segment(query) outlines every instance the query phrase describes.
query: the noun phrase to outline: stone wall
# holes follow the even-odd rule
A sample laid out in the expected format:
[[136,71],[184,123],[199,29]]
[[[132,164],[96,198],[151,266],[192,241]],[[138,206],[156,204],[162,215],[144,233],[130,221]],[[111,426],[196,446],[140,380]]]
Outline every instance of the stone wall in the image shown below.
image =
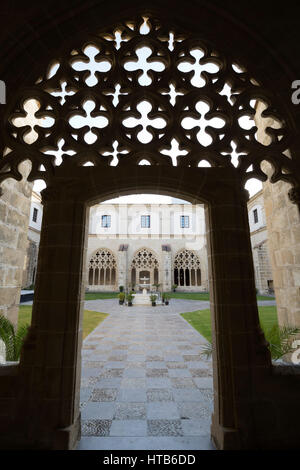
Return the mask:
[[34,285],[37,264],[38,254],[39,245],[30,239],[28,237],[26,250],[25,255],[24,266],[22,280],[22,288],[27,288]]
[[264,195],[268,229],[271,260],[272,265],[279,323],[283,325],[287,324],[300,326],[300,221],[299,212],[297,206],[291,203],[287,195],[288,187],[286,183],[280,182],[273,184],[268,182],[264,184]]
[[[272,293],[273,281],[273,277],[270,259],[268,236],[264,207],[263,191],[260,191],[253,196],[248,202],[248,209],[251,240],[255,277],[255,283],[259,294],[268,294]],[[254,220],[253,213],[256,209],[256,220]]]
[[[27,241],[28,221],[30,208],[30,196],[33,185],[23,180],[20,182],[10,179],[1,184],[3,194],[0,200],[0,313],[3,314],[16,324],[18,316],[18,309],[24,263],[24,258],[26,249]],[[22,164],[24,172],[29,167],[26,162]]]
[[[299,211],[296,205],[291,203],[288,197],[288,191],[290,187],[287,183],[279,181],[279,182],[272,184],[268,181],[263,184],[263,192],[270,253],[279,323],[283,326],[287,324],[300,326],[300,218]],[[261,142],[266,144],[270,138],[265,132],[266,126],[279,127],[272,119],[261,118],[260,114],[265,105],[259,104],[257,108],[257,112],[256,121],[258,129],[258,137]],[[263,167],[264,171],[270,176],[273,171],[267,162]]]

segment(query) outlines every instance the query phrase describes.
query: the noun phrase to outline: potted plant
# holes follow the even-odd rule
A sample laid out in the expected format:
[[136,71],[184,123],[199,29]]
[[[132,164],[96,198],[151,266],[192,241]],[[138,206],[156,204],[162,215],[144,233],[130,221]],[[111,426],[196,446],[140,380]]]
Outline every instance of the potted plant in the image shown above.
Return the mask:
[[133,292],[131,292],[127,294],[126,299],[128,303],[128,306],[132,306],[132,301],[134,297],[135,296],[131,293]]
[[172,287],[173,292],[175,292],[177,287],[179,286],[177,284],[173,284]]
[[150,296],[150,301],[152,302],[152,306],[156,306],[156,303],[157,295],[153,294],[151,295]]
[[17,331],[15,331],[14,326],[7,318],[0,314],[0,338],[3,342],[5,346],[5,356],[6,364],[11,363],[18,362],[20,357],[21,350],[23,343],[28,331],[29,325],[22,325],[18,327]]
[[164,294],[164,301],[165,305],[168,305],[169,303],[170,298],[171,298],[169,294]]
[[161,286],[161,283],[155,283],[151,285],[156,288],[156,291],[158,291],[160,286]]
[[119,300],[119,304],[122,305],[124,304],[125,297],[125,293],[121,291],[120,292],[118,295]]
[[124,290],[124,286],[119,286],[119,290],[121,294]]

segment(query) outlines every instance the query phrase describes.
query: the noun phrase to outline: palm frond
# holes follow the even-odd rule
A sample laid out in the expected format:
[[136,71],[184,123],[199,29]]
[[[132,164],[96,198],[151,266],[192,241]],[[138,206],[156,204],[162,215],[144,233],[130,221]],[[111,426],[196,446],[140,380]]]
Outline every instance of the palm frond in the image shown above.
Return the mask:
[[24,325],[19,326],[17,332],[15,336],[15,360],[19,360],[21,352],[21,347],[22,349],[23,344],[28,332],[29,326],[28,324]]
[[22,346],[28,330],[29,325],[23,325],[18,328],[17,332],[15,332],[14,326],[12,322],[3,315],[0,315],[0,339],[4,342],[6,354],[6,361],[15,361],[19,360]]
[[202,346],[200,354],[201,356],[205,356],[207,360],[208,359],[211,357],[213,350],[212,342],[211,344],[210,342],[203,346]]
[[292,343],[292,338],[296,335],[300,333],[300,329],[296,327],[288,325],[281,327],[277,325],[273,325],[273,327],[266,331],[265,334],[267,340],[269,344],[269,348],[271,353],[272,359],[276,360],[281,358],[285,355],[292,352],[293,350],[291,343]]
[[13,361],[15,356],[15,333],[13,324],[3,315],[0,315],[0,337],[4,343],[5,344],[6,356],[6,361]]

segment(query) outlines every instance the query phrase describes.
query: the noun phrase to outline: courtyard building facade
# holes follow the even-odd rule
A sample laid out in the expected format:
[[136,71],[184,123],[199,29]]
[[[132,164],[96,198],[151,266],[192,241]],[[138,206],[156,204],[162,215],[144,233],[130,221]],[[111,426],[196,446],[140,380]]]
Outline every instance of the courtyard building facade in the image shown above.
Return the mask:
[[91,207],[87,254],[87,289],[91,291],[117,291],[120,287],[142,289],[142,285],[149,289],[155,284],[160,286],[163,291],[170,291],[175,283],[178,290],[191,291],[208,291],[207,257],[204,216],[204,209],[203,205],[179,204],[116,204],[101,204]]
[[[209,292],[208,270],[204,205],[179,202],[172,197],[168,203],[152,203],[144,204],[116,202],[95,204],[90,210],[86,272],[86,290],[91,292],[104,291],[118,292],[121,285],[126,290],[130,289],[141,290],[143,286],[150,290],[157,284],[162,291],[170,291],[176,286],[176,291],[193,292]],[[267,231],[264,208],[263,194],[261,190],[248,201],[249,223],[257,293],[262,294],[270,294],[274,293],[273,286],[272,271],[270,266]],[[28,288],[34,285],[42,217],[42,206],[39,194],[33,191],[32,196],[29,222],[27,251],[24,266],[23,287]]]

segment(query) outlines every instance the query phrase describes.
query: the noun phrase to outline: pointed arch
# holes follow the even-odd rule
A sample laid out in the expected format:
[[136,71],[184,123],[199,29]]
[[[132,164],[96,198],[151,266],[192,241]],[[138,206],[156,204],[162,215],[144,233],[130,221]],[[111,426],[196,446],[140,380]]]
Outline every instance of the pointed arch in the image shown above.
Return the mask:
[[116,257],[112,251],[106,248],[98,248],[94,253],[89,259],[88,268],[88,284],[90,287],[103,286],[114,286],[116,280],[117,262]]
[[[134,254],[131,261],[130,266],[130,277],[132,280],[135,279],[135,283],[139,286],[146,285],[149,290],[154,283],[159,284],[159,263],[157,254],[151,249],[147,247],[142,247],[137,250]],[[146,279],[148,280],[146,283]]]
[[174,280],[177,285],[181,287],[201,286],[201,264],[200,259],[196,252],[192,250],[182,249],[176,253],[174,260],[174,264],[173,268],[174,272]]

